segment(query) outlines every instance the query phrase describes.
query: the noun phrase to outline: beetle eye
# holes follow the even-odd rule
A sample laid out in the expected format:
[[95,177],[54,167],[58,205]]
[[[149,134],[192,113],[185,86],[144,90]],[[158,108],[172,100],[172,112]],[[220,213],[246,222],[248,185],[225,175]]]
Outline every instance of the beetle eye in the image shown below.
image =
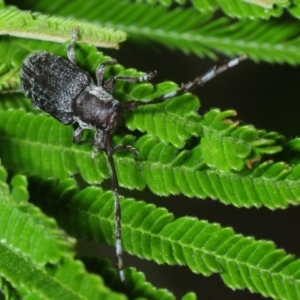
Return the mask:
[[105,124],[101,124],[99,127],[99,129],[103,130],[104,132],[107,127],[107,125]]
[[120,104],[116,102],[117,103],[113,103],[112,107],[114,111],[119,111],[120,109]]

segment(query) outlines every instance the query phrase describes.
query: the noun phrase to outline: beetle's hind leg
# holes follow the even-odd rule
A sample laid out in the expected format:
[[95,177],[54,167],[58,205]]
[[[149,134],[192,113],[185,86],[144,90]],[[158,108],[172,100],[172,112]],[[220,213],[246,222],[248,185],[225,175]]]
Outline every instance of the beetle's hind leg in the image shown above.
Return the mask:
[[72,33],[71,42],[68,46],[67,48],[67,52],[68,58],[73,64],[76,64],[75,44],[79,37],[79,26],[75,27]]

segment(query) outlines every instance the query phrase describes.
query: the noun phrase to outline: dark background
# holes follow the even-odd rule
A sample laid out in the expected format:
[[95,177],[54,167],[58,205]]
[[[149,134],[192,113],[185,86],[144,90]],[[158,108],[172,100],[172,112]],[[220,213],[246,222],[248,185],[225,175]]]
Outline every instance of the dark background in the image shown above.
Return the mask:
[[[219,76],[198,89],[196,93],[201,100],[201,115],[214,106],[221,109],[235,109],[238,113],[238,118],[259,128],[282,133],[289,139],[298,136],[300,131],[299,113],[300,87],[300,68],[287,65],[256,63],[249,59],[238,66]],[[285,210],[271,211],[265,208],[258,209],[254,208],[249,209],[226,206],[217,201],[185,198],[179,196],[163,197],[158,197],[147,191],[142,192],[122,190],[122,195],[144,200],[166,208],[177,217],[188,215],[234,228],[235,232],[248,236],[253,236],[257,239],[273,240],[279,248],[283,248],[289,253],[300,256],[300,245],[299,241],[300,225],[300,207],[291,207]],[[171,80],[180,83],[186,82],[203,73],[214,66],[216,62],[201,59],[193,55],[185,55],[178,51],[172,51],[158,45],[142,47],[129,41],[121,44],[120,50],[103,50],[109,55],[116,58],[122,65],[143,71],[158,70],[158,75],[154,82],[161,82],[165,80]],[[199,299],[253,299],[264,299],[260,295],[252,294],[248,291],[238,291],[234,292],[225,286],[217,274],[207,278],[193,273],[186,267],[172,266],[160,266],[155,263],[124,255],[126,266],[133,266],[144,272],[148,280],[158,287],[169,289],[179,297],[189,291],[195,291]],[[93,252],[97,255],[104,252],[115,261],[114,251],[112,247],[98,246],[82,241],[79,246],[80,250],[85,252],[87,247],[91,247]],[[227,60],[221,56],[218,65]]]

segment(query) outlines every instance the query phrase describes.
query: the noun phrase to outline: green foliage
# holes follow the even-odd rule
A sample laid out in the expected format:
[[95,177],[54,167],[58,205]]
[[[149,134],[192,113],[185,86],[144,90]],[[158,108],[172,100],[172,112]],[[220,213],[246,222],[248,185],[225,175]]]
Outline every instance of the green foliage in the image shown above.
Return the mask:
[[[203,12],[211,12],[219,9],[223,10],[223,12],[232,17],[245,18],[257,18],[268,19],[271,17],[280,17],[284,11],[284,9],[292,10],[295,6],[288,0],[215,0],[191,0],[192,4],[196,11]],[[49,10],[53,12],[56,11],[60,11],[63,13],[68,11],[73,13],[79,6],[80,1],[76,1],[70,6],[63,8],[62,3],[58,3],[52,7],[47,6],[45,1],[40,1],[37,3],[31,0],[27,0],[28,6],[34,6],[39,11]],[[187,4],[189,2],[185,0],[136,0],[136,5],[129,5],[135,8],[140,7],[154,7],[154,4],[159,4],[166,7],[176,3],[178,6]],[[123,3],[118,4],[117,1],[110,1],[114,5],[110,6],[110,5],[108,0],[103,4],[97,3],[106,7],[106,11],[114,9],[115,5],[122,5],[123,7],[128,6],[129,1],[118,1]],[[80,13],[89,14],[89,5]],[[95,2],[89,0],[89,4],[95,7]],[[135,16],[131,16],[128,18],[135,18]],[[124,12],[122,16],[127,15]],[[109,15],[115,14],[110,12]],[[90,14],[94,16],[94,13]]]
[[43,15],[38,13],[22,12],[14,7],[7,7],[0,10],[0,29],[2,34],[8,34],[8,35],[42,40],[53,41],[62,43],[71,38],[69,34],[78,25],[82,30],[82,35],[89,33],[89,39],[82,39],[82,41],[104,47],[117,47],[117,44],[125,39],[125,33],[111,30],[73,19],[67,19]]
[[[281,8],[291,6],[290,0],[240,0],[242,1],[230,0],[227,1],[223,0],[191,0],[192,3],[195,9],[199,10],[200,12],[213,11],[221,8],[224,12],[230,16],[234,17],[245,18],[249,17],[262,18],[268,18],[271,16],[280,16],[284,10]],[[181,5],[186,4],[187,0],[135,0],[138,2],[147,2],[151,4],[155,4],[157,2],[164,6],[169,6],[174,3]],[[273,7],[276,5],[277,7]]]
[[[247,18],[255,19],[281,15],[283,10],[280,3],[269,9],[238,0],[222,0],[218,1],[224,12],[230,16],[238,16],[246,19],[233,22],[230,18],[222,16],[216,19],[211,12],[200,13],[193,9],[186,9],[178,7],[170,11],[163,7],[142,3],[129,3],[129,1],[109,0],[92,0],[84,3],[84,10],[82,1],[74,1],[65,5],[61,3],[49,6],[47,1],[33,1],[27,0],[27,6],[23,4],[25,8],[33,8],[44,13],[50,13],[65,16],[70,15],[116,29],[126,31],[132,40],[145,43],[150,40],[164,45],[172,49],[179,49],[187,53],[193,53],[201,57],[208,56],[216,60],[216,52],[231,56],[246,53],[254,60],[261,60],[269,62],[288,63],[294,65],[300,63],[299,42],[299,25],[297,20],[274,20],[264,21],[258,20],[250,22]],[[196,3],[207,3],[201,0]],[[290,7],[295,10],[295,5]],[[280,1],[284,4],[288,1]]]
[[[218,52],[228,55],[247,53],[251,59],[297,65],[300,61],[298,20],[290,18],[273,20],[274,16],[279,18],[285,9],[298,19],[300,2],[280,0],[251,1],[223,0],[192,1],[194,7],[184,8],[185,1],[119,1],[115,0],[66,2],[62,0],[53,2],[28,0],[22,2],[22,8],[34,11],[30,12],[0,3],[0,136],[0,205],[0,288],[8,299],[176,299],[169,291],[152,286],[142,273],[132,268],[126,268],[127,290],[123,289],[114,269],[107,260],[83,257],[76,258],[75,238],[114,245],[114,222],[112,193],[94,185],[105,185],[110,176],[106,155],[101,152],[91,159],[91,145],[77,146],[72,143],[72,127],[63,125],[32,107],[30,101],[19,93],[19,70],[23,60],[30,53],[41,50],[66,57],[66,47],[73,27],[80,25],[81,41],[76,48],[77,65],[93,74],[99,64],[111,58],[96,50],[94,46],[114,48],[127,37],[121,30],[127,33],[132,41],[149,44],[151,40],[171,48],[216,59]],[[120,152],[114,154],[118,178],[123,189],[148,190],[160,196],[181,195],[197,199],[211,198],[219,200],[223,204],[246,208],[263,207],[273,210],[300,205],[300,138],[289,140],[277,132],[262,130],[237,120],[235,110],[210,109],[206,114],[201,112],[198,98],[190,92],[160,104],[141,107],[124,115],[125,132],[116,132],[113,143],[133,145],[139,152],[137,162],[130,153]],[[164,208],[132,199],[121,197],[123,240],[125,251],[135,256],[161,264],[184,266],[192,272],[206,276],[217,274],[230,289],[243,289],[276,299],[297,299],[300,292],[298,273],[300,260],[278,248],[270,241],[257,239],[237,233],[231,228],[188,216],[175,217]],[[178,90],[178,85],[169,80],[155,85],[149,83],[135,84],[117,82],[113,97],[121,101],[146,100]],[[125,75],[136,76],[143,73],[117,65],[109,66],[105,76]],[[197,299],[194,293],[186,293],[181,299]],[[212,13],[219,8],[226,14],[216,17]],[[170,10],[164,7],[172,4],[176,6]],[[231,15],[244,20],[231,20]],[[85,138],[92,138],[92,133],[86,133]]]
[[[218,224],[214,224],[188,217],[174,219],[174,216],[162,208],[158,208],[153,205],[131,199],[121,198],[121,207],[123,215],[122,224],[125,250],[132,254],[149,260],[153,260],[160,264],[167,264],[172,265],[177,264],[186,266],[194,272],[208,276],[214,273],[219,273],[226,284],[234,289],[247,287],[253,292],[259,292],[266,296],[285,299],[297,299],[290,296],[300,292],[300,286],[298,276],[294,271],[299,267],[300,261],[280,249],[276,249],[272,242],[255,240],[235,233],[231,228],[221,228]],[[42,195],[44,201],[42,206],[47,208],[47,213],[55,217],[63,228],[70,232],[78,238],[91,239],[99,241],[103,239],[110,244],[114,244],[113,237],[114,219],[112,213],[113,197],[111,192],[103,192],[100,188],[90,187],[77,193],[74,197],[70,197],[70,181],[56,185],[54,181],[42,182],[35,180],[31,183],[33,201],[38,201]],[[62,184],[67,185],[68,193],[63,193]],[[264,282],[267,277],[266,287],[258,282]]]
[[42,299],[58,299],[63,294],[65,299],[110,299],[125,299],[125,297],[119,296],[107,289],[100,280],[96,276],[87,273],[82,265],[79,261],[74,260],[74,253],[72,250],[75,240],[69,236],[58,227],[54,219],[47,217],[38,207],[28,203],[27,181],[24,176],[17,175],[12,179],[11,187],[5,183],[6,177],[6,173],[2,166],[0,170],[1,176],[0,198],[1,212],[0,234],[1,242],[0,244],[1,276],[6,281],[2,281],[2,291],[6,289],[6,295],[13,293],[15,294],[14,298],[20,299],[32,296]]
[[[293,167],[286,162],[272,162],[268,160],[263,160],[254,168],[250,169],[247,163],[256,160],[260,160],[265,152],[274,153],[281,151],[283,146],[282,136],[276,133],[272,134],[257,130],[250,126],[241,126],[237,129],[237,124],[223,121],[224,117],[230,115],[231,111],[221,113],[215,110],[205,114],[198,127],[203,129],[203,141],[190,150],[180,150],[168,143],[159,141],[159,136],[145,135],[138,140],[135,145],[140,154],[138,165],[131,155],[115,154],[120,185],[129,188],[143,189],[146,185],[157,194],[166,195],[182,193],[190,197],[196,196],[202,198],[210,197],[238,206],[266,206],[272,209],[288,206],[291,201],[295,204],[299,203],[299,164]],[[5,165],[9,168],[31,175],[35,175],[47,178],[52,177],[63,179],[75,174],[79,171],[84,180],[90,183],[101,183],[103,179],[109,177],[109,169],[107,165],[105,154],[101,152],[93,162],[90,147],[78,147],[71,143],[72,129],[61,124],[53,119],[43,115],[34,115],[21,110],[1,112],[0,127],[2,134],[0,138],[0,154]],[[164,128],[164,123],[161,128],[157,123],[157,132],[161,132]],[[239,173],[231,172],[231,170],[240,171]],[[169,118],[165,113],[164,119]],[[249,199],[248,194],[254,195]]]
[[[118,294],[108,289],[98,277],[87,272],[80,261],[74,259],[74,245],[75,239],[66,234],[53,219],[48,217],[37,207],[27,202],[29,193],[32,201],[40,201],[41,197],[37,193],[41,192],[45,211],[50,207],[49,199],[54,200],[52,208],[57,212],[61,212],[58,203],[59,198],[64,198],[65,202],[79,196],[78,189],[74,181],[67,180],[62,182],[58,185],[52,182],[41,182],[31,179],[32,191],[27,192],[27,179],[23,176],[17,175],[13,178],[10,186],[5,182],[7,175],[2,166],[0,172],[1,177],[0,196],[1,211],[0,236],[1,240],[0,247],[0,257],[2,284],[2,290],[13,299],[22,299],[26,297],[38,297],[38,299],[59,299],[62,294],[64,299],[127,299],[124,295]],[[148,299],[174,299],[174,296],[167,291],[155,288],[145,281],[144,276],[132,268],[126,271],[131,279],[128,283],[130,300],[145,296]],[[99,261],[96,265],[95,273],[101,271],[103,276],[110,271],[114,284],[107,284],[120,291],[120,283],[118,283],[117,274],[107,262]],[[54,188],[49,191],[49,184]],[[87,188],[85,195],[90,194]],[[63,207],[68,203],[62,203]],[[71,194],[76,195],[72,198]],[[92,230],[89,226],[88,230]]]

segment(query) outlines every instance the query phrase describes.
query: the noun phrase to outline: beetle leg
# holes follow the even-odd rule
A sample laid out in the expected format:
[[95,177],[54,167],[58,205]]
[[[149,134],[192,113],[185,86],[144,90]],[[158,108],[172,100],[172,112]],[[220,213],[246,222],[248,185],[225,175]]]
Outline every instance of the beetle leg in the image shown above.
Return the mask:
[[73,136],[73,141],[75,144],[79,144],[83,134],[84,129],[80,127],[79,127],[74,131]]
[[68,45],[67,50],[68,59],[74,64],[76,64],[76,60],[75,47],[76,41],[78,40],[79,34],[79,26],[75,27],[72,33],[71,42],[71,43],[72,44]]
[[114,201],[115,229],[115,245],[117,260],[117,266],[119,274],[119,276],[122,282],[125,282],[125,277],[123,269],[122,249],[121,226],[121,211],[119,195],[118,189],[119,189],[118,181],[112,153],[107,153],[108,159],[110,165],[112,176],[112,185],[114,197]]
[[108,91],[110,93],[113,91],[116,80],[118,80],[133,83],[145,82],[149,81],[153,79],[157,73],[158,72],[154,71],[145,74],[141,76],[136,77],[126,76],[116,76],[112,77],[105,81],[103,85],[107,92]]
[[102,86],[103,82],[103,78],[106,70],[106,66],[108,65],[112,65],[117,63],[118,62],[115,59],[101,63],[98,67],[96,71],[96,75],[97,83],[98,86]]
[[122,233],[121,235],[122,230],[121,223],[121,211],[119,195],[119,185],[113,157],[113,153],[115,152],[116,148],[113,146],[111,138],[108,134],[105,141],[105,151],[107,155],[111,171],[112,184],[112,188],[114,196],[114,205],[115,227],[115,245],[117,260],[117,265],[119,276],[122,282],[125,282],[125,277],[123,268],[122,247]]

